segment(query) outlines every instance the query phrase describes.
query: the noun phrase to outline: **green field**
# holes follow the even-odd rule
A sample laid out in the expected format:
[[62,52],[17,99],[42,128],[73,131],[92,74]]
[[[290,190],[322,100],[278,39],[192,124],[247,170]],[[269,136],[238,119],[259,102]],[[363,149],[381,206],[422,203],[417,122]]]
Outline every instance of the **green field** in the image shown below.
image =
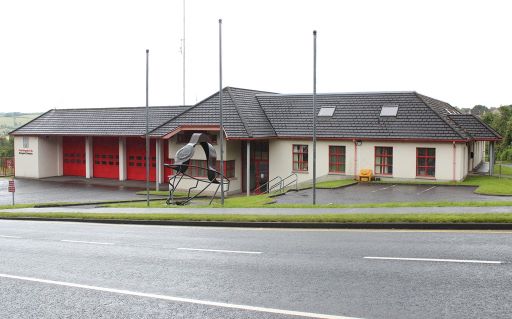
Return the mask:
[[40,113],[22,113],[18,115],[13,119],[13,117],[9,115],[6,116],[6,113],[0,113],[0,136],[5,135],[12,130],[16,128],[25,124],[36,117],[40,115]]

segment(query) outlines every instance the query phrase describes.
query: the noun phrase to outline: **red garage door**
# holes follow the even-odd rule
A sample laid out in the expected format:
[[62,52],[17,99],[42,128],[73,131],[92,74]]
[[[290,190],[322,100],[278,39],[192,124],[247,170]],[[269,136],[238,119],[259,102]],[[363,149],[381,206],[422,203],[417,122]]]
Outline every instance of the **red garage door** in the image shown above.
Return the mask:
[[117,137],[94,137],[93,142],[93,157],[94,159],[93,172],[94,177],[101,178],[119,179],[119,143]]
[[[171,164],[175,161],[174,160],[169,158],[169,140],[165,140],[164,143],[164,163],[167,164]],[[166,183],[170,180],[168,180],[169,176],[174,174],[174,170],[172,170],[169,168],[164,166],[164,183]]]
[[[127,180],[146,180],[146,173],[145,156],[146,152],[145,139],[143,138],[127,138],[126,143],[127,169]],[[150,180],[155,182],[156,172],[156,140],[150,140]]]
[[85,176],[86,171],[86,167],[85,162],[86,162],[85,153],[85,137],[67,137],[63,137],[62,150],[63,148],[63,176]]

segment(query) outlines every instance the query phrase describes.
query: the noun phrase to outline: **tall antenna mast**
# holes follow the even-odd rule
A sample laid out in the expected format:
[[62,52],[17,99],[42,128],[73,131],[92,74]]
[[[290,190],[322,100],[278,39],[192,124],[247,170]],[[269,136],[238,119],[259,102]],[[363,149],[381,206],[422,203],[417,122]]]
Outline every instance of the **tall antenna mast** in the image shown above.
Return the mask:
[[186,86],[186,82],[185,69],[186,65],[185,52],[185,34],[186,28],[185,21],[186,23],[185,16],[186,18],[185,11],[185,0],[183,0],[183,33],[182,44],[182,48],[183,62],[182,69],[183,94],[183,106],[187,105],[186,104],[185,94],[186,90],[185,91]]

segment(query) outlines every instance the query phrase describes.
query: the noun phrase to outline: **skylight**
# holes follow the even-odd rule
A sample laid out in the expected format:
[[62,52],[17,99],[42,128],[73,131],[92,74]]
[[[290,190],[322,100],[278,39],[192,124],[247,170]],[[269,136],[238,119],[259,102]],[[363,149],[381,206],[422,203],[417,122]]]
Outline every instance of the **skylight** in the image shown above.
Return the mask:
[[383,117],[397,117],[398,105],[394,104],[386,104],[388,105],[383,105],[381,111],[380,116]]
[[332,117],[334,113],[335,109],[335,107],[321,107],[321,108],[318,114],[319,117]]

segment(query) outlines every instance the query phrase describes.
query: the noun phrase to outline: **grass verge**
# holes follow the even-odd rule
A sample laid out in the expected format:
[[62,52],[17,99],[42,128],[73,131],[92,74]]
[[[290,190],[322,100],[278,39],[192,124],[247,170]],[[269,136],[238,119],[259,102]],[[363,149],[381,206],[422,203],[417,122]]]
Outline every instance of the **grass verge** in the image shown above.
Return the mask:
[[342,179],[340,180],[336,180],[321,182],[317,183],[316,186],[319,189],[333,189],[347,186],[355,184],[358,182],[352,179]]
[[0,209],[5,209],[22,208],[32,208],[36,205],[34,204],[15,204],[14,206],[12,205],[0,205]]
[[39,213],[35,214],[27,213],[0,213],[0,218],[41,218],[64,219],[91,220],[114,220],[118,219],[127,220],[168,221],[213,221],[236,222],[296,222],[319,223],[512,223],[512,213],[496,214],[387,214],[333,214],[311,215],[242,215],[220,214],[105,214],[99,213],[95,214],[87,213]]

